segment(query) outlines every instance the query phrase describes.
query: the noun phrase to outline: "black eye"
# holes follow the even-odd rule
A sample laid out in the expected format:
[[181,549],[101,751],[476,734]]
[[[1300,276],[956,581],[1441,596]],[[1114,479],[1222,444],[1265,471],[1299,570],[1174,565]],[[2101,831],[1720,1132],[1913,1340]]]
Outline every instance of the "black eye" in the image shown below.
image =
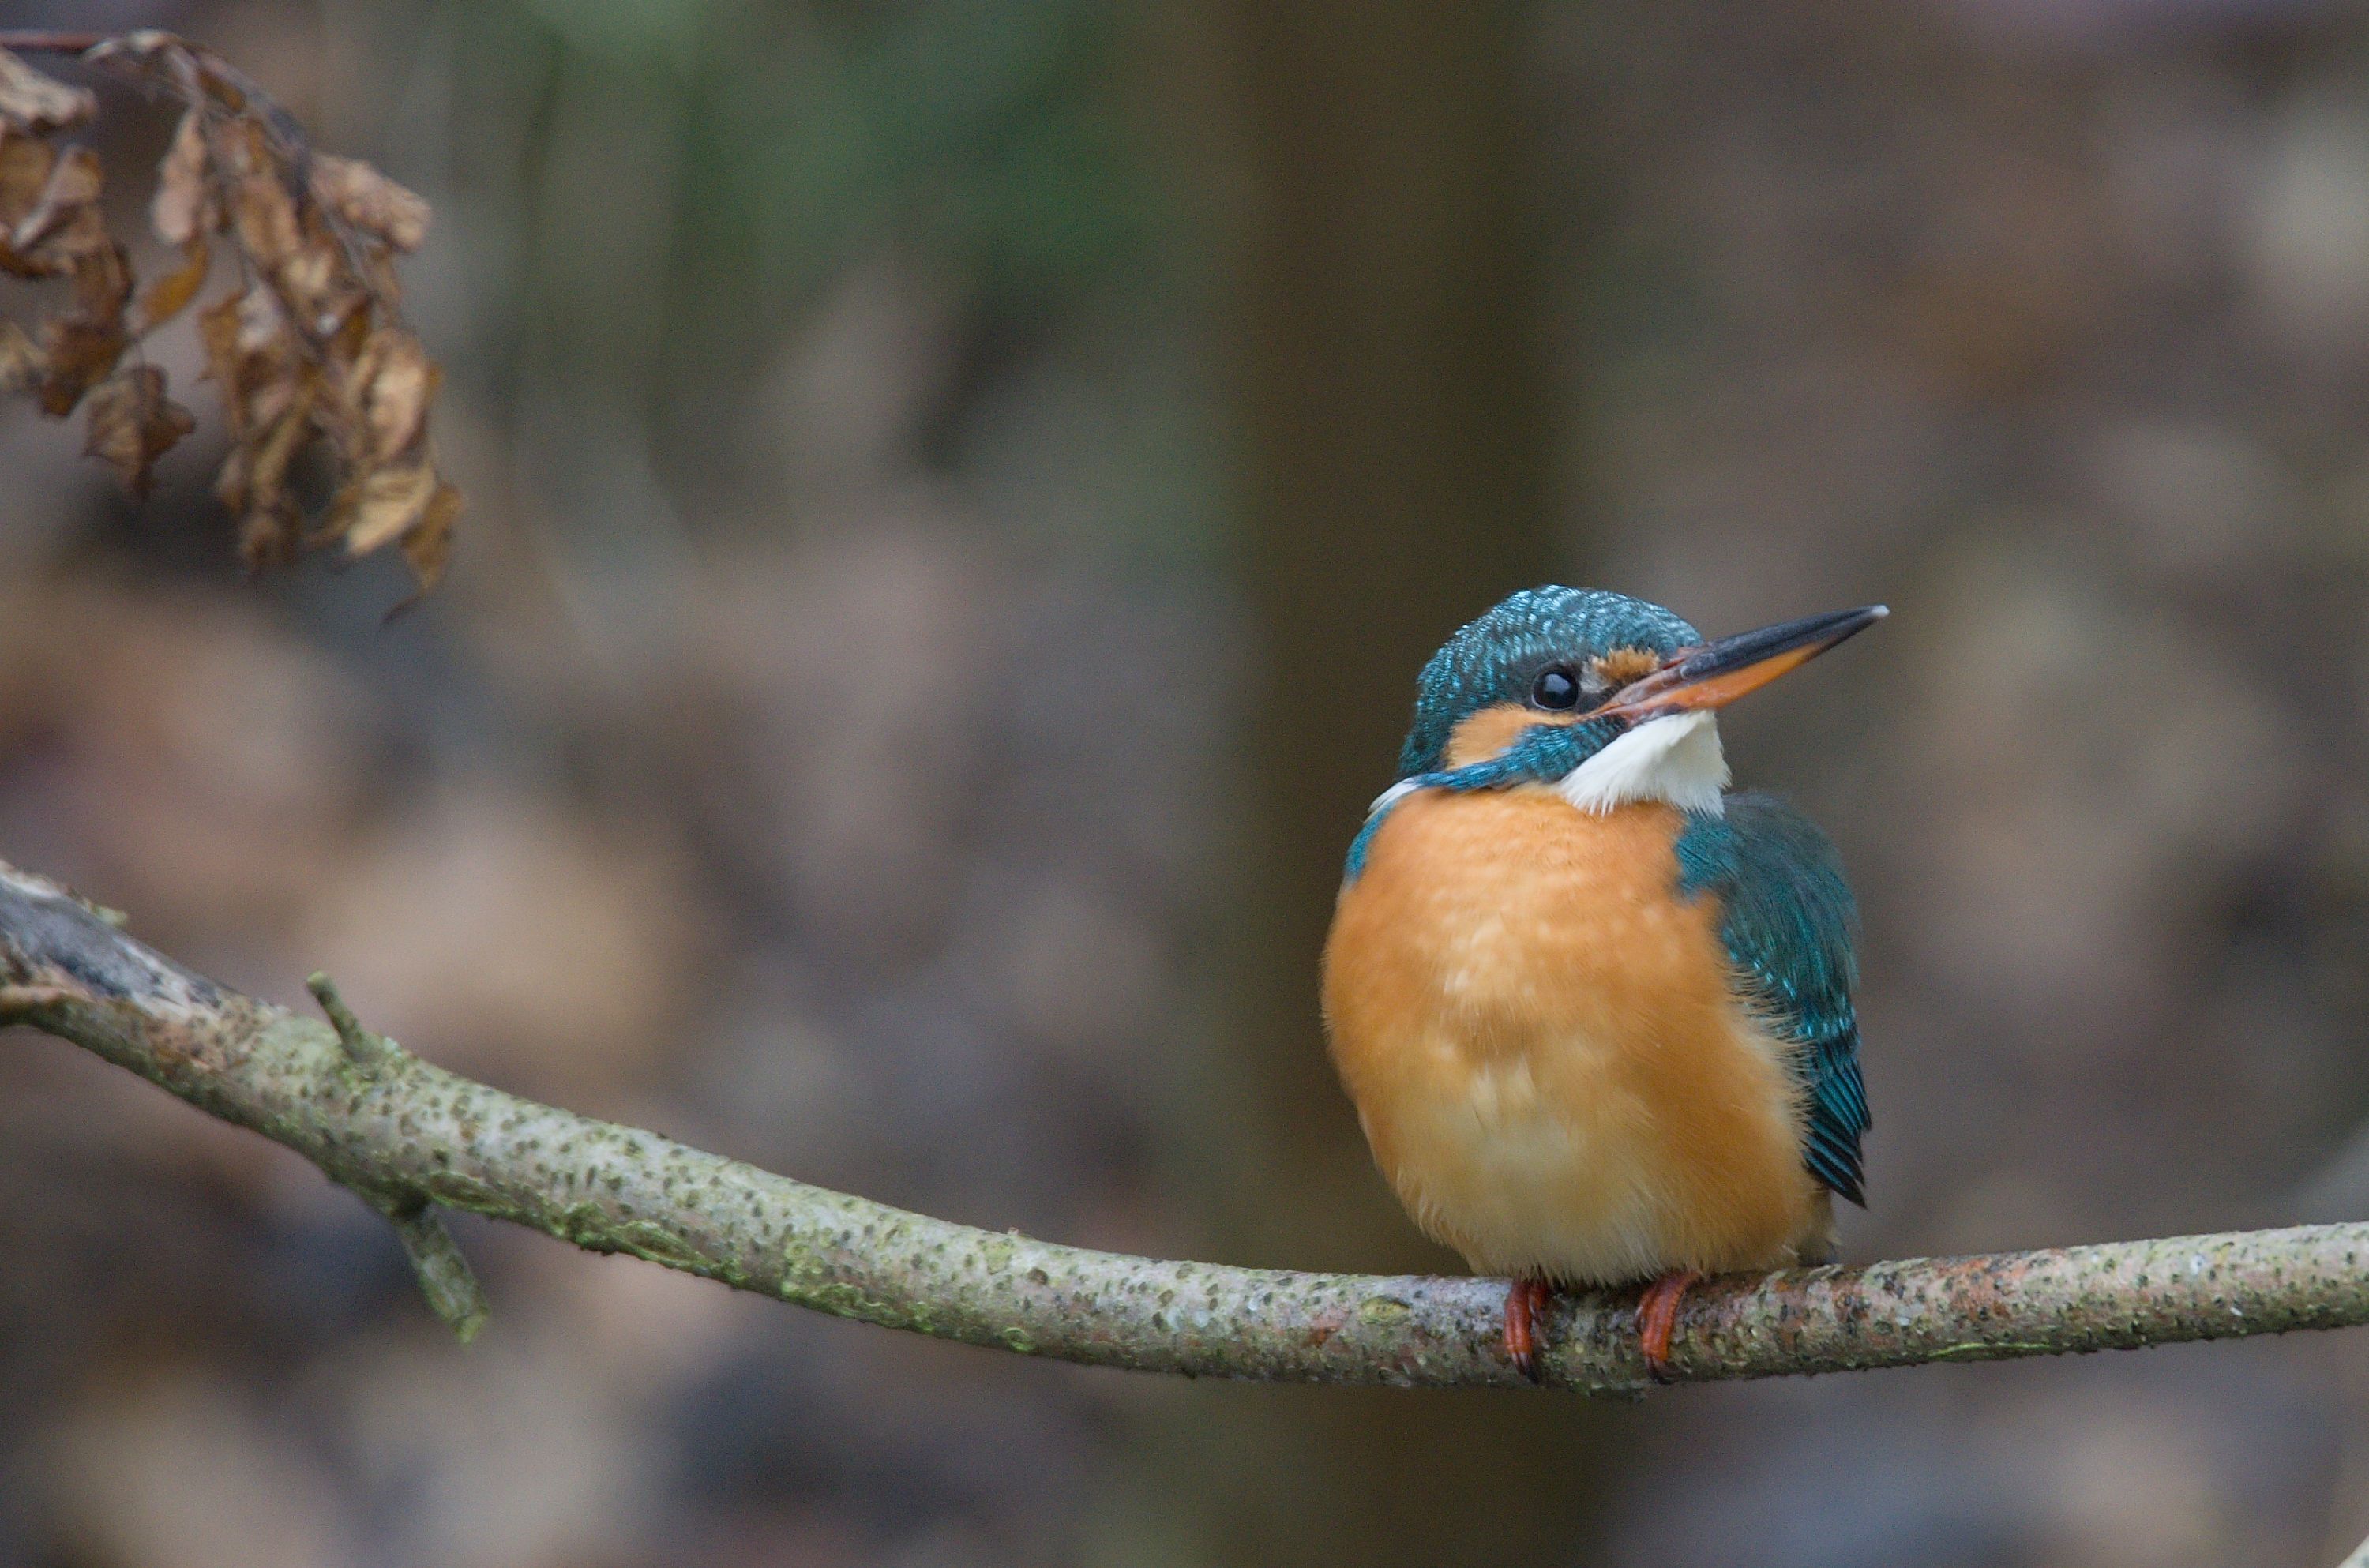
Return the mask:
[[1537,678],[1531,695],[1532,704],[1541,708],[1554,710],[1569,709],[1575,705],[1579,696],[1579,686],[1569,671],[1561,668],[1550,668]]

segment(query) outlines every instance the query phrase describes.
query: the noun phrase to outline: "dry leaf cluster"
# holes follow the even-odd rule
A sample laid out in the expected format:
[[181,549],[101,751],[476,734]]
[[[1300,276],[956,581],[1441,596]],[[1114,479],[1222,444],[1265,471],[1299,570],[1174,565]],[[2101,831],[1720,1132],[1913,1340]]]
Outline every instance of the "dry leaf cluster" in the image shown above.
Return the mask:
[[[171,34],[145,31],[95,41],[81,58],[137,79],[182,106],[178,127],[159,166],[149,224],[178,259],[143,282],[107,221],[98,154],[59,138],[94,118],[95,97],[35,71],[0,41],[0,269],[22,279],[63,282],[66,299],[31,331],[0,318],[0,390],[26,394],[52,417],[86,410],[88,452],[115,466],[136,495],[147,493],[156,460],[193,428],[191,415],[168,395],[166,374],[139,353],[141,339],[194,305],[224,256],[235,287],[195,316],[210,379],[220,393],[232,445],[215,491],[240,521],[240,550],[250,568],[286,562],[308,547],[338,543],[350,556],[396,545],[427,591],[442,573],[461,496],[435,467],[427,424],[441,373],[401,319],[394,259],[421,244],[430,214],[425,201],[361,162],[315,152],[291,118],[220,57]],[[296,483],[308,452],[323,455],[333,491],[309,517]]]

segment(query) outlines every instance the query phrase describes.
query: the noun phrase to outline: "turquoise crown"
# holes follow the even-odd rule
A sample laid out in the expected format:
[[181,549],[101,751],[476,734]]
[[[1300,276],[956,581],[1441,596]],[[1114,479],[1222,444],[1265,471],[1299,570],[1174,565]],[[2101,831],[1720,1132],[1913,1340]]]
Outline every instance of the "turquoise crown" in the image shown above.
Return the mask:
[[1402,750],[1399,771],[1402,778],[1437,771],[1455,727],[1471,715],[1488,707],[1527,700],[1540,672],[1560,665],[1582,671],[1588,660],[1619,648],[1640,647],[1665,654],[1703,642],[1692,624],[1659,605],[1608,590],[1547,586],[1518,591],[1459,630],[1426,663],[1418,678],[1413,721]]

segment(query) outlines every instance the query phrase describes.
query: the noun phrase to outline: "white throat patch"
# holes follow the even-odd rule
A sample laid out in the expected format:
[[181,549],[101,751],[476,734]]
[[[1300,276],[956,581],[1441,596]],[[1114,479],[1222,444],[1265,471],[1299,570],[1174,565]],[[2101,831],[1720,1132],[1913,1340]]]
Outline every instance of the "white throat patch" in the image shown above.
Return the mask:
[[1651,719],[1621,735],[1562,779],[1556,789],[1571,805],[1598,815],[1632,801],[1662,801],[1684,809],[1717,815],[1723,812],[1722,790],[1731,780],[1712,711],[1702,709]]

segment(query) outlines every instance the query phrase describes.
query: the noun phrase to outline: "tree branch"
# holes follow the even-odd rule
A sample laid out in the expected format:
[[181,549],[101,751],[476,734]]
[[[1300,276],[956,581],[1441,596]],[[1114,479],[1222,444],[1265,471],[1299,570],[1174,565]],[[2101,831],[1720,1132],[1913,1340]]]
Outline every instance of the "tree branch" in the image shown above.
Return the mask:
[[[439,1313],[459,1329],[483,1317],[483,1300],[429,1205],[518,1222],[592,1252],[623,1253],[845,1318],[1066,1360],[1191,1376],[1431,1386],[1525,1386],[1498,1347],[1505,1282],[1480,1278],[1324,1275],[1136,1258],[975,1230],[811,1186],[671,1141],[513,1096],[440,1070],[367,1031],[336,1002],[337,1028],[218,987],[139,944],[63,889],[0,864],[0,1024],[24,1023],[94,1051],[215,1116],[282,1143],[395,1219]],[[2369,1322],[2369,1224],[2344,1224],[1722,1278],[1698,1288],[1683,1307],[1671,1359],[1680,1380],[1739,1379],[2109,1349]],[[1548,1384],[1605,1394],[1644,1388],[1631,1295],[1563,1299],[1539,1356]]]
[[[430,1307],[464,1345],[470,1342],[488,1316],[488,1305],[471,1268],[424,1193],[400,1188],[390,1191],[357,1188],[357,1193],[389,1220]],[[363,1027],[326,974],[316,972],[306,981],[349,1060],[366,1078],[374,1078],[399,1063],[403,1054],[394,1041]]]

